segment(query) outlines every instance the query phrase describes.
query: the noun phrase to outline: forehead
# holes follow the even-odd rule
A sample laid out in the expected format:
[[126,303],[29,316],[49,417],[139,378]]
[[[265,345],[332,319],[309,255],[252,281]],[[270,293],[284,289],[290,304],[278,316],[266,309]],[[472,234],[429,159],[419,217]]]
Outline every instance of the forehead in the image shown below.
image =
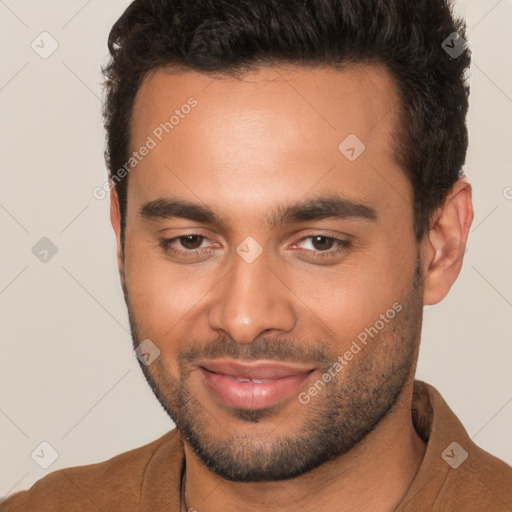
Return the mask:
[[339,70],[327,67],[267,66],[246,73],[239,78],[224,74],[209,74],[183,69],[159,69],[147,75],[137,93],[132,121],[135,125],[134,136],[152,131],[155,125],[168,118],[174,109],[180,107],[187,98],[194,97],[200,104],[198,119],[203,123],[208,120],[213,124],[222,121],[221,125],[227,129],[232,122],[236,122],[238,133],[244,123],[249,128],[279,118],[281,127],[285,127],[285,121],[289,119],[288,127],[313,133],[330,131],[339,136],[348,131],[356,132],[369,143],[377,136],[382,139],[383,130],[375,130],[377,124],[386,118],[381,128],[389,128],[396,119],[395,112],[399,103],[394,80],[384,66],[355,64]]
[[[367,200],[375,199],[382,191],[382,183],[405,179],[397,167],[394,155],[394,131],[398,123],[399,102],[394,81],[385,68],[377,65],[360,65],[342,69],[285,66],[260,68],[238,78],[221,74],[213,75],[187,70],[157,70],[146,77],[137,94],[131,124],[131,150],[135,151],[151,137],[156,145],[130,175],[129,195],[140,201],[164,197],[173,189],[173,195],[185,195],[192,199],[206,199],[211,205],[220,197],[224,204],[245,202],[249,207],[251,202],[261,205],[270,200],[272,193],[284,199],[306,193],[313,188],[323,188],[324,192],[335,187],[350,196]],[[355,160],[350,160],[343,152],[345,139],[359,152],[364,147],[364,152]],[[409,193],[403,182],[393,186],[403,189],[402,194]],[[193,99],[194,108],[183,107]],[[386,176],[384,182],[377,175]]]

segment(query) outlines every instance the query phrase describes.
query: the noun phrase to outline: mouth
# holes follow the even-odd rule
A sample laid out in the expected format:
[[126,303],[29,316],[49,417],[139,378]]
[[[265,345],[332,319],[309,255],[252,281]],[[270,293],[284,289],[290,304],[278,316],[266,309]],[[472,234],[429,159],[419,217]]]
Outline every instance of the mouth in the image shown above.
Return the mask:
[[240,363],[233,360],[205,360],[197,364],[206,387],[218,399],[228,406],[245,409],[259,409],[271,406],[285,399],[298,390],[316,369],[304,365],[286,364],[267,361],[259,361],[248,363]]

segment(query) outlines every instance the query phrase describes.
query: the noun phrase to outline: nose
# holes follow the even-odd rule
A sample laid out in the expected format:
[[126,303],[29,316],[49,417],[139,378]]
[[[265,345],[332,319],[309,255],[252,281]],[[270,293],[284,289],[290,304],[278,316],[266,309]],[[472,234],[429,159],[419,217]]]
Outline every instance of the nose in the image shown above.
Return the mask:
[[236,254],[233,267],[224,277],[212,293],[212,303],[208,315],[209,324],[212,329],[225,332],[240,344],[250,344],[264,332],[277,331],[282,333],[291,331],[295,326],[297,317],[293,309],[292,297],[294,293],[285,285],[285,279],[278,277],[278,272],[270,268],[263,253],[256,261],[249,263]]

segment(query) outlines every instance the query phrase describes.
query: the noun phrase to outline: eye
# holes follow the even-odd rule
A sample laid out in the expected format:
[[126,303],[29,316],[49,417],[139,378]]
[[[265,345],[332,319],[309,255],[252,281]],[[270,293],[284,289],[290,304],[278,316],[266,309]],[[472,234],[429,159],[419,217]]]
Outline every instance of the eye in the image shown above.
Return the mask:
[[349,249],[351,245],[350,241],[324,235],[318,234],[316,235],[310,235],[303,238],[298,242],[300,243],[308,240],[311,248],[306,250],[305,252],[314,253],[314,257],[324,258],[339,255]]
[[159,246],[167,253],[174,255],[186,257],[195,256],[199,254],[208,254],[212,251],[208,249],[200,248],[204,241],[208,241],[208,239],[204,236],[196,234],[189,234],[169,239],[161,239],[159,242]]

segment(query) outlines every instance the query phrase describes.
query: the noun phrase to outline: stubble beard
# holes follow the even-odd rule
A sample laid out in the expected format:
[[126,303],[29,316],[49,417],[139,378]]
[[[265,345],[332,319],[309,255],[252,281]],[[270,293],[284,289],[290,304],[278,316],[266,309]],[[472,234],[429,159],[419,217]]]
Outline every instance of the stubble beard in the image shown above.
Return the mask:
[[[190,362],[199,356],[210,357],[231,357],[237,359],[268,359],[292,361],[308,360],[317,364],[319,378],[332,367],[339,355],[320,345],[318,341],[307,349],[287,340],[259,339],[252,344],[242,345],[231,339],[223,339],[205,345],[193,344],[178,353],[179,379],[166,370],[161,357],[150,366],[140,365],[146,379],[157,399],[173,421],[185,440],[206,467],[224,479],[237,482],[277,481],[292,478],[313,470],[328,461],[348,452],[364,439],[392,410],[414,373],[421,331],[423,304],[423,285],[419,259],[412,287],[405,297],[398,301],[402,306],[400,313],[372,338],[362,350],[306,405],[295,402],[293,415],[275,407],[256,410],[230,408],[230,416],[239,423],[236,429],[229,430],[222,422],[220,414],[217,418],[196,399]],[[301,415],[300,424],[287,435],[257,434],[256,425],[263,426],[267,417],[279,418],[279,411],[283,417],[281,421],[286,421],[288,414],[297,425],[297,415]],[[144,338],[129,300],[129,291],[123,279],[123,289],[128,310],[133,343],[135,348]]]

